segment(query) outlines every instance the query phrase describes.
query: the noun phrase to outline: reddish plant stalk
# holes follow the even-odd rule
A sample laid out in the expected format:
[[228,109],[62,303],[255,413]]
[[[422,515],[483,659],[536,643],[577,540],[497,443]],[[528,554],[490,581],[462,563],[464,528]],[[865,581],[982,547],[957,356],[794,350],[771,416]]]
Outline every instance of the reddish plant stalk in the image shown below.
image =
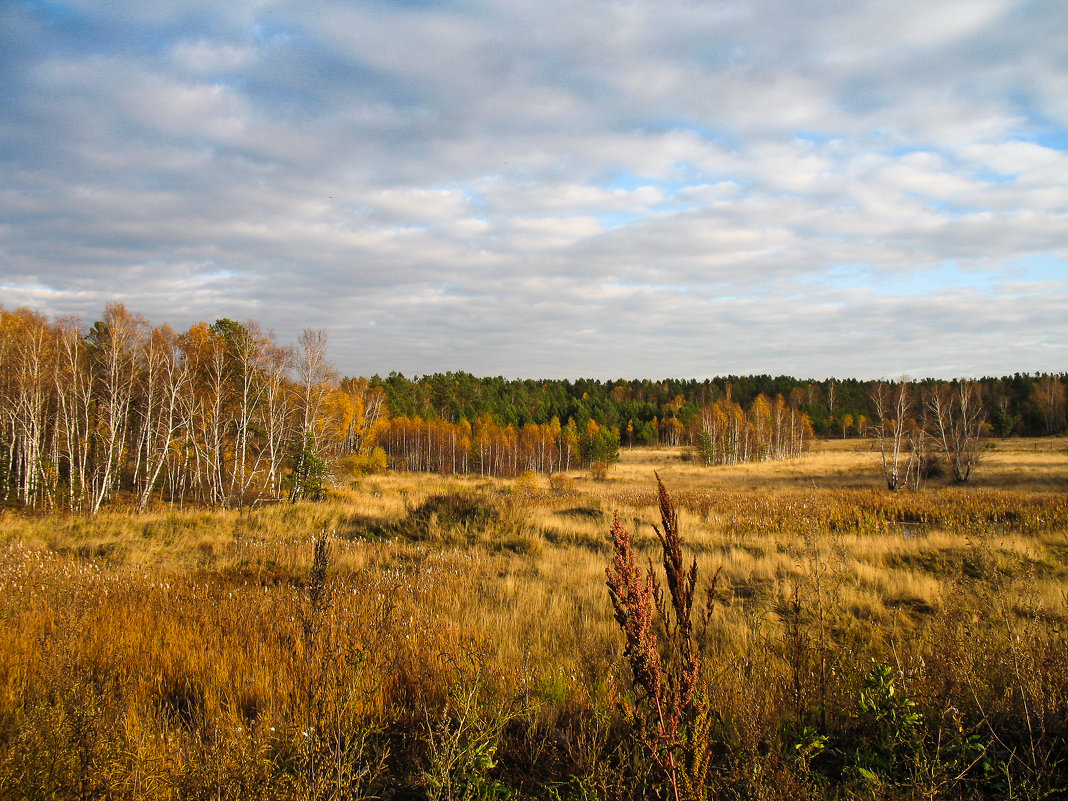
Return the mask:
[[[670,599],[664,597],[651,562],[646,573],[639,565],[633,549],[631,534],[616,517],[611,529],[614,546],[613,564],[605,570],[615,618],[626,638],[624,653],[630,665],[637,696],[632,712],[637,732],[650,756],[670,781],[675,801],[679,801],[678,774],[674,751],[683,745],[679,738],[680,725],[693,716],[693,701],[701,669],[699,653],[693,638],[691,613],[697,580],[696,559],[687,570],[683,561],[676,511],[658,475],[659,504],[663,529],[653,526],[662,545],[664,570]],[[662,638],[657,629],[657,616],[661,627]]]

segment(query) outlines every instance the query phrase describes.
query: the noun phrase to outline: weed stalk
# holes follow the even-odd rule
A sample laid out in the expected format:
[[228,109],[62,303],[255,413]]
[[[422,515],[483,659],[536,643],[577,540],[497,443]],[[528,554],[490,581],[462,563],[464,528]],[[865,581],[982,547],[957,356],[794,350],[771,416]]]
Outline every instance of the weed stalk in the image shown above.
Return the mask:
[[[663,483],[657,475],[659,508],[662,527],[653,526],[662,547],[662,562],[668,593],[666,598],[651,560],[645,572],[639,564],[633,546],[631,534],[616,517],[611,528],[614,550],[612,566],[606,568],[607,584],[616,620],[626,638],[625,653],[631,669],[635,698],[631,713],[637,735],[649,757],[669,782],[673,798],[679,801],[680,764],[675,755],[686,747],[708,750],[707,737],[697,742],[692,733],[703,712],[697,696],[701,671],[701,652],[694,635],[692,612],[698,576],[696,558],[687,569],[683,559],[677,512]],[[714,591],[714,578],[701,625],[707,624]],[[697,765],[706,764],[701,754],[690,760]]]

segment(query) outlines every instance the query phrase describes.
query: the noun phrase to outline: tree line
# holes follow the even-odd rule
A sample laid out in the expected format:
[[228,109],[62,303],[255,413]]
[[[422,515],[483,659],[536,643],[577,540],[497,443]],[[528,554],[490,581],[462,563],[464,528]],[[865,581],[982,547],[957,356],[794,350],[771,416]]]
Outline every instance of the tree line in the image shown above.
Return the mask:
[[[399,469],[508,476],[529,470],[547,473],[606,465],[617,459],[621,447],[663,444],[690,447],[701,462],[717,464],[796,457],[817,436],[876,436],[901,476],[887,483],[905,485],[924,473],[929,451],[938,446],[964,481],[970,462],[953,443],[953,424],[937,425],[967,386],[969,412],[995,433],[1050,434],[1064,432],[1067,374],[1024,375],[967,382],[914,381],[893,383],[829,379],[821,382],[759,376],[690,380],[512,380],[447,373],[408,379],[403,376],[340,379],[327,357],[325,332],[308,329],[289,347],[254,322],[200,322],[180,333],[113,304],[88,328],[72,317],[49,319],[28,309],[0,310],[0,491],[3,504],[94,512],[118,498],[143,510],[152,500],[226,507],[321,494],[330,464],[343,457],[358,457]],[[900,391],[894,404],[889,401],[884,387]]]
[[393,468],[449,474],[470,474],[513,477],[529,471],[549,474],[574,469],[602,468],[619,459],[619,431],[612,427],[602,427],[591,419],[580,429],[573,418],[563,425],[557,417],[543,424],[528,423],[520,427],[510,423],[502,425],[492,415],[486,414],[471,423],[462,417],[456,424],[445,420],[429,420],[416,416],[403,416],[390,419],[381,429],[378,439]]
[[[622,434],[616,426],[601,425],[590,417],[581,426],[574,416],[564,423],[556,416],[546,423],[501,424],[488,412],[471,423],[462,416],[458,422],[405,415],[384,422],[377,437],[393,468],[454,474],[478,473],[482,475],[515,476],[527,471],[550,473],[575,469],[601,469],[618,460]],[[664,439],[675,445],[688,446],[704,464],[735,464],[752,461],[797,458],[810,444],[814,433],[808,416],[787,404],[781,395],[772,400],[759,394],[747,410],[729,398],[707,405],[685,425],[676,418],[670,418],[664,428]]]
[[[704,380],[689,379],[545,380],[479,377],[463,372],[447,372],[408,378],[396,372],[384,377],[372,376],[369,382],[385,391],[391,415],[457,422],[462,419],[473,421],[488,414],[503,425],[545,424],[556,418],[565,422],[574,418],[580,429],[592,418],[601,427],[616,427],[621,433],[621,445],[681,445],[687,429],[695,425],[706,408],[720,401],[733,401],[748,410],[759,395],[771,400],[781,395],[789,407],[808,416],[817,437],[866,437],[877,412],[871,396],[879,381],[831,378],[819,381],[767,375],[718,377]],[[982,378],[974,380],[992,434],[999,436],[1037,436],[1063,433],[1068,427],[1065,415],[1068,373],[1016,374],[1011,376]],[[932,378],[914,382],[921,391],[942,383]]]

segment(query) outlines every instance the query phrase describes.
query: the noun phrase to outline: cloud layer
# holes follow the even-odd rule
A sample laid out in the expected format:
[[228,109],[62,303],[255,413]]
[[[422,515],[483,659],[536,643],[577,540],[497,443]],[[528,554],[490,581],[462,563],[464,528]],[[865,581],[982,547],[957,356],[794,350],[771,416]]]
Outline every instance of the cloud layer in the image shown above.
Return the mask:
[[219,317],[252,318],[292,341],[303,326],[329,329],[333,361],[347,374],[457,370],[528,377],[700,376],[764,372],[811,376],[975,375],[1068,368],[1068,24],[1054,3],[941,0],[935,4],[740,2],[439,3],[129,2],[9,2],[0,11],[0,303],[95,319],[113,299],[176,327]]

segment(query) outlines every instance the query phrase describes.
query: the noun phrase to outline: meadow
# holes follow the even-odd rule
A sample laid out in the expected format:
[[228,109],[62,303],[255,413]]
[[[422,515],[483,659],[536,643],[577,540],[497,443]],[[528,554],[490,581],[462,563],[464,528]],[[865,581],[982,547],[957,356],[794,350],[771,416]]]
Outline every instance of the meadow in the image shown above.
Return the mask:
[[[117,503],[94,516],[3,511],[0,521],[0,797],[16,799],[639,798],[1058,798],[1068,789],[1068,439],[993,439],[972,482],[958,486],[935,474],[917,491],[888,492],[867,440],[821,441],[801,459],[720,467],[700,466],[681,448],[626,449],[604,478],[579,471],[505,479],[408,473],[338,474],[326,500],[227,511],[158,506],[137,514]],[[684,559],[695,558],[701,623],[690,633],[700,667],[696,689],[671,737],[652,736],[637,725],[649,707],[606,587],[614,518],[631,533],[639,564],[661,567],[657,473],[677,509]],[[674,630],[657,622],[665,676],[671,671]]]

